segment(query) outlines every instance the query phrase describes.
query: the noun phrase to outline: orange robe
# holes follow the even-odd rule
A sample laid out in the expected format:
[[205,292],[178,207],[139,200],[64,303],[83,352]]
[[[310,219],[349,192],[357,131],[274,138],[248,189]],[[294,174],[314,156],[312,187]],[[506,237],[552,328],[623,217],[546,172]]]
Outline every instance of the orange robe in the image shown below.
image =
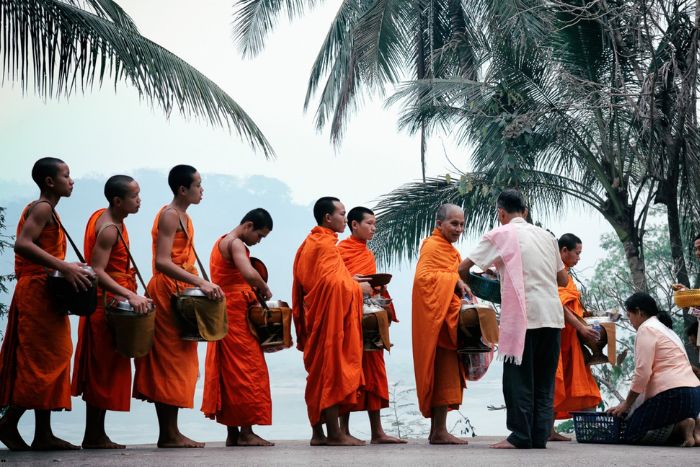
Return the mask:
[[[365,385],[359,396],[358,403],[351,411],[376,411],[389,406],[389,399],[388,384],[383,350],[362,352],[362,366]],[[374,255],[364,242],[351,236],[337,244],[345,264],[351,275],[367,275],[376,273],[376,264]],[[397,322],[392,304],[390,308],[392,321]]]
[[337,234],[328,228],[318,226],[313,228],[296,253],[293,269],[293,314],[297,337],[297,347],[304,352],[304,364],[308,374],[305,395],[309,419],[313,426],[320,422],[322,411],[338,404],[344,411],[356,404],[358,391],[363,386],[362,362],[363,346],[361,325],[363,300],[361,288],[348,271],[337,247]]
[[[195,387],[198,374],[197,342],[183,340],[171,306],[171,296],[179,291],[193,286],[191,284],[177,281],[156,270],[155,265],[155,258],[159,219],[165,208],[161,208],[152,227],[153,251],[153,276],[147,286],[148,292],[156,307],[155,329],[153,346],[149,354],[135,360],[135,370],[133,396],[138,399],[165,404],[181,408],[193,408]],[[171,254],[172,262],[193,274],[197,274],[194,264],[196,260],[193,247],[194,232],[191,221],[188,216],[186,226],[189,237],[182,231],[177,231],[174,237]]]
[[431,408],[442,406],[457,408],[462,402],[462,393],[466,386],[464,369],[457,354],[457,331],[461,302],[454,290],[459,279],[457,269],[461,261],[460,254],[443,236],[437,228],[430,237],[424,240],[421,247],[412,292],[412,331],[414,370],[420,411],[426,417],[431,417]]
[[[104,294],[106,293],[108,302],[113,299],[114,295],[98,287],[97,309],[88,317],[80,317],[77,343],[74,364],[72,384],[72,396],[81,396],[89,405],[103,410],[122,411],[129,411],[131,395],[131,360],[117,353],[112,334],[105,321]],[[132,291],[137,289],[134,270],[130,269],[127,251],[120,239],[112,248],[105,272],[120,285]],[[99,218],[107,210],[103,208],[92,214],[86,226],[84,242],[84,251],[86,262],[92,265],[92,254],[96,241],[98,232],[95,227]],[[126,225],[123,224],[122,236],[128,245],[129,241]]]
[[[17,254],[15,258],[15,271],[17,282],[8,314],[8,321],[0,353],[0,406],[10,405],[27,409],[50,410],[71,409],[70,388],[70,364],[72,346],[69,317],[57,311],[54,298],[47,288],[47,269]],[[44,227],[36,243],[43,250],[62,261],[66,256],[66,238],[60,227],[55,223]],[[17,237],[20,233],[33,203],[24,209],[17,228]]]
[[[566,324],[561,333],[561,348],[555,383],[554,411],[556,419],[567,419],[572,417],[568,412],[596,407],[601,401],[601,395],[599,389],[590,369],[585,363],[583,353],[577,332],[570,324]],[[584,309],[580,300],[580,294],[571,276],[569,276],[567,285],[558,289],[562,304],[580,317],[583,317]]]
[[228,426],[270,425],[272,420],[272,408],[268,370],[261,345],[248,326],[247,314],[249,305],[257,302],[254,292],[233,263],[224,258],[219,248],[220,238],[213,247],[210,259],[211,276],[213,281],[222,288],[225,294],[229,329],[225,337],[221,340],[207,344],[203,401],[201,410],[206,416]]

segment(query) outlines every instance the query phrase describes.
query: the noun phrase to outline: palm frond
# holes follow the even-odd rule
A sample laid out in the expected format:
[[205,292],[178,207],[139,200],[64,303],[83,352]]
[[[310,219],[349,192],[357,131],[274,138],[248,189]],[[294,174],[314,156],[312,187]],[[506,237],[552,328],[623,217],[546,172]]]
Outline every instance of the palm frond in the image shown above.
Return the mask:
[[[233,129],[253,147],[263,152],[267,158],[275,155],[264,135],[242,108],[217,85],[193,67],[169,51],[140,35],[132,27],[122,27],[109,20],[62,1],[50,0],[0,0],[0,49],[3,58],[2,73],[3,79],[19,82],[25,91],[32,81],[35,92],[43,97],[68,96],[75,92],[102,85],[106,76],[112,77],[115,84],[122,79],[133,85],[142,97],[153,103],[157,103],[169,116],[174,108],[186,116],[201,116],[213,124]],[[102,16],[120,15],[111,2],[95,0],[92,4],[101,8]],[[119,23],[129,23],[122,16]]]

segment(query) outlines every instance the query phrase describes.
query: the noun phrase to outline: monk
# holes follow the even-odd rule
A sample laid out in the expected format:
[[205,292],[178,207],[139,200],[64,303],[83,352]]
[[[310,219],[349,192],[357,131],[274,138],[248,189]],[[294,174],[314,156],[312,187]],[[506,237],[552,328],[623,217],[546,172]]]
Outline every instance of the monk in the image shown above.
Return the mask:
[[47,157],[37,160],[32,169],[32,178],[40,190],[40,197],[25,208],[18,223],[15,246],[15,271],[17,282],[8,314],[8,321],[0,354],[0,406],[9,407],[0,421],[0,440],[11,450],[29,450],[30,446],[21,437],[18,430],[19,420],[26,410],[35,410],[35,432],[31,450],[57,450],[78,449],[80,448],[53,435],[50,420],[51,410],[71,410],[70,387],[70,361],[72,346],[69,318],[57,310],[56,301],[47,286],[47,269],[60,271],[77,290],[90,288],[90,274],[81,268],[81,264],[65,262],[66,238],[58,223],[58,216],[54,210],[61,198],[71,196],[74,184],[68,167],[61,159]]
[[224,295],[220,287],[199,277],[194,264],[196,260],[193,241],[194,233],[191,220],[186,211],[191,204],[199,204],[203,195],[200,175],[195,168],[188,165],[179,165],[172,168],[168,177],[168,183],[174,195],[172,202],[161,209],[155,219],[152,230],[153,246],[153,276],[147,287],[149,296],[153,299],[156,309],[154,341],[150,354],[135,360],[134,397],[154,403],[159,423],[158,448],[204,448],[204,443],[193,441],[179,431],[177,420],[179,408],[192,408],[194,404],[194,393],[198,372],[197,342],[183,340],[171,304],[171,296],[188,287],[199,287],[206,296],[213,300],[222,300]]
[[256,245],[271,232],[273,225],[272,217],[265,209],[257,208],[247,213],[235,229],[218,239],[212,250],[210,261],[212,280],[221,286],[225,294],[229,329],[223,340],[208,343],[206,359],[202,413],[227,427],[226,446],[270,446],[275,445],[253,433],[252,425],[270,425],[272,421],[272,412],[269,377],[262,347],[251,331],[247,319],[248,307],[257,302],[255,291],[265,301],[273,296],[265,281],[251,264],[248,246]]
[[137,294],[135,271],[131,268],[127,250],[129,238],[124,220],[128,215],[138,212],[140,206],[139,185],[132,177],[125,175],[114,175],[107,180],[103,191],[110,206],[98,210],[91,215],[86,227],[84,241],[84,254],[87,262],[94,270],[99,282],[97,308],[91,316],[80,318],[72,382],[72,396],[82,396],[86,403],[86,426],[82,445],[83,449],[124,449],[124,445],[112,442],[105,432],[105,421],[106,411],[129,411],[131,395],[131,360],[116,352],[112,334],[106,324],[104,303],[116,299],[126,299],[137,313],[147,313],[152,305],[151,300]]
[[[579,338],[597,343],[600,334],[576,318],[583,318],[585,310],[581,301],[581,295],[569,272],[579,261],[582,248],[582,240],[570,232],[559,237],[558,244],[561,258],[568,274],[568,282],[566,286],[558,288],[560,299],[564,309],[565,326],[561,333],[561,347],[555,381],[554,404],[555,419],[569,419],[571,411],[592,410],[601,402],[601,394],[589,366],[585,364],[584,357]],[[570,439],[556,432],[553,426],[549,441],[570,441]]]
[[[362,352],[362,366],[365,385],[356,406],[352,407],[350,411],[367,411],[370,422],[372,444],[387,444],[406,443],[406,441],[387,435],[384,431],[381,423],[380,410],[389,406],[389,397],[388,384],[383,350]],[[339,242],[338,247],[344,262],[351,275],[367,275],[376,273],[376,264],[374,254],[367,246],[367,242],[373,238],[376,230],[376,219],[373,211],[364,207],[355,207],[348,212],[347,221],[351,230],[351,236]],[[345,433],[349,435],[349,413],[341,417],[341,427]],[[391,317],[392,321],[397,322],[393,305],[390,305]],[[383,288],[378,292],[388,297],[387,289]]]
[[436,217],[436,229],[422,243],[412,291],[412,334],[414,367],[419,408],[424,417],[431,419],[429,444],[467,444],[467,441],[456,437],[447,431],[446,419],[448,410],[458,408],[462,402],[463,390],[466,386],[464,368],[457,354],[457,332],[461,300],[467,290],[457,271],[461,258],[453,244],[459,240],[464,231],[465,219],[463,210],[458,206],[446,203],[439,208]]
[[[362,319],[363,294],[369,295],[372,290],[367,281],[349,274],[337,246],[337,234],[343,232],[346,226],[345,207],[336,197],[322,197],[315,203],[313,211],[317,226],[313,228],[296,253],[293,269],[293,314],[297,337],[297,346],[304,354],[304,364],[308,374],[305,395],[309,419],[313,430],[311,445],[352,446],[364,445],[364,442],[341,432],[338,419],[341,409],[346,410],[356,404],[358,392],[363,385],[362,360],[363,347],[361,323]],[[322,423],[326,423],[327,437],[323,431]]]

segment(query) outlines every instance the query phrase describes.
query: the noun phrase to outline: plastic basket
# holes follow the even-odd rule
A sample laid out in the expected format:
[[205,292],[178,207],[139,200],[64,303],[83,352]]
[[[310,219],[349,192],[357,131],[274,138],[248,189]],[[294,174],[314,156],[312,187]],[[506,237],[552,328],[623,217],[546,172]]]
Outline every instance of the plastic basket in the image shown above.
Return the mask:
[[573,417],[574,427],[577,442],[582,443],[615,444],[619,444],[623,443],[622,436],[624,432],[624,420],[613,416],[604,412],[589,412],[579,411],[577,412],[570,412]]
[[685,289],[687,290],[675,291],[674,294],[674,301],[676,305],[680,308],[696,307],[700,306],[700,289]]
[[484,300],[499,304],[501,303],[500,286],[500,282],[496,280],[486,278],[481,275],[470,272],[469,285],[474,295]]

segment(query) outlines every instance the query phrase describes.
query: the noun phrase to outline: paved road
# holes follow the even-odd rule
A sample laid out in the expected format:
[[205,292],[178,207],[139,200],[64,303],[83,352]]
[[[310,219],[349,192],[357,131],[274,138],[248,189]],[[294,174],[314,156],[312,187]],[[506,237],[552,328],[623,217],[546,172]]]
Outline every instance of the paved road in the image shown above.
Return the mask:
[[409,444],[400,446],[371,446],[346,448],[312,447],[301,441],[282,441],[272,448],[225,448],[222,443],[211,443],[204,449],[158,449],[151,445],[132,446],[122,451],[86,451],[39,453],[30,452],[16,453],[0,450],[0,462],[40,465],[101,466],[128,465],[152,466],[201,465],[241,465],[288,466],[307,465],[322,466],[362,465],[370,467],[404,466],[447,466],[451,465],[488,466],[588,466],[603,467],[621,465],[656,465],[685,467],[700,464],[700,448],[644,447],[616,445],[600,445],[569,443],[551,443],[547,450],[492,450],[487,446],[498,439],[490,437],[477,437],[470,440],[469,446],[430,446],[423,440],[413,440]]

